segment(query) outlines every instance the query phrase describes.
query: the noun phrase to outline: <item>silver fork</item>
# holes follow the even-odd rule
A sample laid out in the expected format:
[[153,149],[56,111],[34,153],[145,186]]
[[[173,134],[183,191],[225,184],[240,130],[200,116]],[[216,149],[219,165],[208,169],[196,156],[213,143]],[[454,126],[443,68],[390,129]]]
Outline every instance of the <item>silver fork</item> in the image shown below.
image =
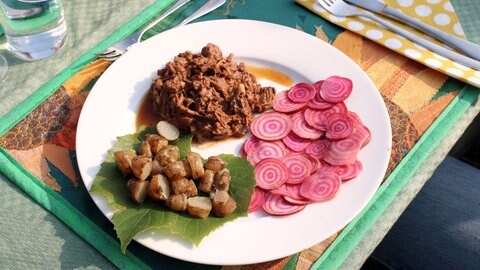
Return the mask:
[[[134,44],[141,42],[142,35],[144,34],[153,27],[172,13],[190,1],[191,0],[179,0],[166,11],[158,18],[130,36],[116,43],[100,53],[97,54],[98,57],[108,61],[114,61],[124,54],[129,47]],[[201,7],[195,12],[179,23],[172,28],[179,27],[188,23],[214,10],[224,4],[227,0],[209,0]]]
[[480,62],[453,51],[420,37],[389,22],[371,13],[360,10],[342,0],[317,0],[320,5],[327,11],[332,14],[339,17],[343,17],[358,16],[368,18],[380,24],[402,36],[430,50],[439,55],[469,67],[480,70]]

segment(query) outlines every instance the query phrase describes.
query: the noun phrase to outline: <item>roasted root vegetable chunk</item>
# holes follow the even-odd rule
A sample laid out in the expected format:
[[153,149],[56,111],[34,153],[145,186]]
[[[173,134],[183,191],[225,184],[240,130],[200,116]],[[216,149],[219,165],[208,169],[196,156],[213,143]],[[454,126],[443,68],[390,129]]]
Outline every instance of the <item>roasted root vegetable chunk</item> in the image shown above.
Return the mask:
[[186,156],[186,160],[187,160],[190,166],[191,172],[193,178],[196,179],[200,178],[204,173],[203,161],[201,156],[197,153],[193,152],[189,152]]
[[187,159],[183,160],[185,171],[186,172],[186,176],[185,177],[189,179],[192,178],[192,171],[189,163]]
[[133,174],[140,180],[146,180],[150,175],[150,174],[152,167],[152,162],[151,158],[146,157],[142,156],[137,156],[132,159],[132,166]]
[[148,194],[153,200],[158,201],[163,201],[167,200],[170,196],[170,185],[167,178],[164,175],[158,174],[153,176],[148,186]]
[[177,127],[170,123],[166,121],[159,121],[156,127],[159,134],[168,140],[171,141],[175,140],[179,138],[180,133]]
[[132,175],[132,167],[131,169],[132,163],[132,159],[136,156],[136,152],[134,150],[130,149],[131,150],[123,150],[115,152],[114,155],[115,160],[118,167],[124,176],[128,176]]
[[229,170],[225,169],[222,170],[215,174],[214,181],[214,186],[216,190],[220,190],[227,191],[229,190],[229,188],[231,180],[231,176]]
[[213,187],[215,173],[212,171],[207,169],[201,179],[199,184],[198,189],[204,192],[206,192],[208,193],[212,191],[212,185]]
[[149,183],[148,181],[143,181],[138,179],[132,178],[127,183],[127,189],[131,199],[136,203],[142,203],[145,199],[147,196],[147,191]]
[[189,198],[188,197],[187,204],[187,210],[189,215],[194,217],[201,218],[207,218],[209,215],[212,209],[212,203],[209,197],[197,196]]
[[181,161],[174,161],[165,166],[163,172],[168,178],[174,180],[174,179],[183,178],[186,176],[186,171],[184,165],[185,164]]
[[228,192],[220,190],[217,190],[214,195],[212,201],[212,206],[214,215],[218,217],[224,217],[234,212],[237,206],[235,201],[228,193]]
[[161,166],[165,166],[172,162],[177,161],[179,160],[180,156],[180,151],[178,147],[176,146],[171,145],[167,145],[163,147],[157,152],[157,153],[155,157],[160,163]]
[[161,148],[168,145],[168,140],[159,135],[155,134],[148,134],[146,137],[146,141],[148,142],[151,148],[151,151],[153,155],[156,155]]
[[194,181],[189,179],[186,191],[187,197],[193,197],[198,195],[198,190],[196,185]]
[[189,183],[187,179],[185,178],[179,178],[172,181],[171,180],[172,192],[175,194],[181,194],[186,193],[189,186]]
[[183,212],[184,211],[187,209],[187,195],[184,193],[180,194],[174,194],[169,197],[166,202],[167,207],[175,211]]
[[161,166],[159,161],[155,159],[153,160],[152,161],[152,166],[150,174],[153,176],[153,175],[162,174],[163,172],[163,167]]
[[205,168],[214,172],[218,172],[226,167],[226,162],[216,156],[211,156],[213,157],[209,157],[205,165]]
[[140,155],[150,158],[152,158],[152,153],[150,145],[148,142],[149,141],[143,141],[141,144],[139,152]]

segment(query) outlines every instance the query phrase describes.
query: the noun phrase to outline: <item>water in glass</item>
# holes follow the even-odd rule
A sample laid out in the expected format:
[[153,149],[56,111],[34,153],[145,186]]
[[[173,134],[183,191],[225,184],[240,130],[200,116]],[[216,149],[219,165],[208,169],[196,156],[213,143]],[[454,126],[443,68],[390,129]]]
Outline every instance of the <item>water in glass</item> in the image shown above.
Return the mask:
[[67,38],[67,27],[64,19],[64,15],[61,2],[60,0],[0,0],[0,19],[7,41],[9,50],[21,59],[29,61],[44,59],[53,55],[61,49],[65,45]]

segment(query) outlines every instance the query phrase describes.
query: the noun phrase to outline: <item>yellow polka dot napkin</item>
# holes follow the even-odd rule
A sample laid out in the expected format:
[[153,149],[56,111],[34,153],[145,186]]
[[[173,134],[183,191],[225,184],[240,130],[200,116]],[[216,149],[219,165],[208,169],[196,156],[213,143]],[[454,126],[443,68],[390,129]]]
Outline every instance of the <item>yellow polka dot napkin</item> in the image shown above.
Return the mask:
[[[434,53],[391,31],[368,19],[360,17],[338,17],[331,14],[326,11],[320,6],[316,0],[294,0],[298,3],[304,6],[325,19],[342,27],[357,33],[388,48],[437,70],[474,86],[480,87],[480,71],[469,68]],[[447,32],[462,38],[466,38],[456,15],[453,7],[449,0],[380,0],[393,8],[398,9],[410,16],[420,20],[445,32]],[[405,26],[393,20],[383,17],[393,23],[421,37],[441,45],[447,46],[439,42],[414,29]]]

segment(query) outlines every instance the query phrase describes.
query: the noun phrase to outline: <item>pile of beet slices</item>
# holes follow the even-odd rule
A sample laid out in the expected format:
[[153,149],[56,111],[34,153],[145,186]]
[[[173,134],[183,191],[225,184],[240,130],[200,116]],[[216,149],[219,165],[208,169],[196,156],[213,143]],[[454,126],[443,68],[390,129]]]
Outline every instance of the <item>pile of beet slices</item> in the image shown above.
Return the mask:
[[349,111],[344,102],[352,92],[352,83],[350,79],[338,76],[332,76],[324,80],[319,81],[313,84],[301,83],[296,84],[287,91],[281,92],[275,96],[274,105],[274,111],[262,113],[254,119],[250,127],[252,136],[247,139],[243,146],[243,154],[246,159],[255,166],[256,185],[248,212],[253,212],[261,208],[270,215],[286,215],[298,212],[305,208],[308,203],[326,201],[332,199],[336,194],[342,182],[355,178],[362,170],[362,164],[356,159],[360,149],[370,141],[370,131],[362,122],[356,113]]

